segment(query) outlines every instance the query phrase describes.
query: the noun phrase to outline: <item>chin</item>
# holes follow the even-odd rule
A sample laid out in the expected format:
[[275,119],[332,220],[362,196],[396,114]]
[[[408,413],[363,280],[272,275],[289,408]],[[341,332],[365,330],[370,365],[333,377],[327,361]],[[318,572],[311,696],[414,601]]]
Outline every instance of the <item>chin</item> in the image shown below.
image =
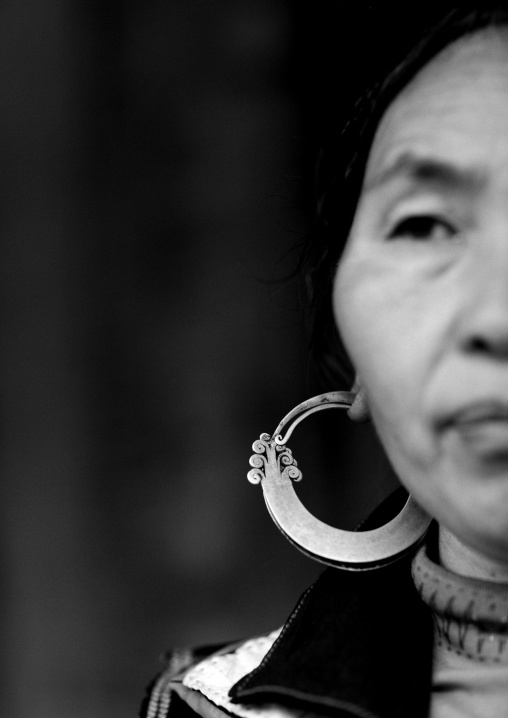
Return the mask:
[[463,543],[487,558],[508,565],[508,483],[505,479],[501,485],[493,485],[487,479],[487,486],[483,480],[479,480],[474,490],[464,487],[460,497],[455,494],[447,500],[448,510],[442,511],[436,509],[436,516],[440,525],[444,525]]
[[411,480],[402,482],[421,506],[436,520],[439,525],[446,528],[462,543],[487,558],[508,565],[508,467],[506,463],[496,465],[476,464],[470,461],[457,461],[457,454],[451,458],[449,454],[445,461],[439,463],[432,461],[432,466],[425,462],[417,468],[414,461],[411,467],[406,465],[399,476],[409,476]]
[[463,530],[464,536],[464,542],[484,556],[494,561],[500,562],[508,566],[508,526],[505,516],[502,520],[494,521],[487,526],[481,523],[473,525],[466,525]]

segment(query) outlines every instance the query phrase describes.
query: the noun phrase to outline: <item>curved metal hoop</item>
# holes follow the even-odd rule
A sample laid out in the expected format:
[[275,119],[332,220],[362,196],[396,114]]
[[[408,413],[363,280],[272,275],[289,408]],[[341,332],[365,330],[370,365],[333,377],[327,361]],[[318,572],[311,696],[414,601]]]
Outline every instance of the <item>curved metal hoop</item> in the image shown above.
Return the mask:
[[272,435],[264,434],[253,445],[254,454],[250,460],[251,470],[248,475],[249,482],[256,484],[261,483],[266,504],[274,521],[286,538],[305,554],[321,563],[356,571],[374,569],[396,561],[408,552],[423,539],[432,520],[410,495],[399,514],[388,523],[374,530],[353,532],[334,528],[314,517],[302,504],[294,491],[293,482],[301,480],[302,474],[286,443],[296,426],[305,418],[318,411],[334,408],[349,409],[355,395],[350,392],[331,392],[311,398],[299,405],[286,415]]

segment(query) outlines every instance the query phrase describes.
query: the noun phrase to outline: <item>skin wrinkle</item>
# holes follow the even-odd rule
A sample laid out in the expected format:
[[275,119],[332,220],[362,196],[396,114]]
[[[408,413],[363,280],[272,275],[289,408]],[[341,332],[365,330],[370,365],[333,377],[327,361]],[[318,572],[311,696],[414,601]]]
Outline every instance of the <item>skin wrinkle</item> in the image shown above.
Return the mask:
[[417,184],[423,182],[439,184],[450,189],[465,189],[469,188],[473,191],[485,184],[486,178],[483,173],[479,172],[474,168],[457,168],[453,165],[444,161],[440,158],[420,156],[416,153],[405,150],[386,163],[384,168],[372,176],[367,177],[363,191],[364,196],[379,189],[385,184],[399,179],[412,180]]
[[508,29],[490,28],[454,42],[422,69],[394,101],[382,118],[371,149],[364,184],[348,241],[335,278],[333,301],[337,324],[357,373],[356,382],[364,391],[378,434],[401,481],[442,527],[442,562],[450,569],[470,575],[508,581],[508,422],[465,426],[445,420],[469,402],[490,401],[498,397],[508,406],[508,164]]

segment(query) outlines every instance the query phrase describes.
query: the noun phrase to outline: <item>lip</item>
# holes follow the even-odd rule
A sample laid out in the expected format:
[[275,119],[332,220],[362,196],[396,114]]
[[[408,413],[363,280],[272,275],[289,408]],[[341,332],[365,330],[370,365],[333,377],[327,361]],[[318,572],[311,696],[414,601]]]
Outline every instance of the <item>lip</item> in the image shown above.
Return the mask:
[[454,411],[450,414],[441,422],[444,427],[452,425],[465,428],[477,425],[489,424],[493,422],[508,422],[508,401],[504,401],[497,399],[492,400],[484,400],[471,403]]
[[496,399],[472,402],[449,413],[440,425],[444,433],[454,435],[460,439],[461,445],[474,455],[487,460],[502,460],[505,465],[508,458],[508,401]]

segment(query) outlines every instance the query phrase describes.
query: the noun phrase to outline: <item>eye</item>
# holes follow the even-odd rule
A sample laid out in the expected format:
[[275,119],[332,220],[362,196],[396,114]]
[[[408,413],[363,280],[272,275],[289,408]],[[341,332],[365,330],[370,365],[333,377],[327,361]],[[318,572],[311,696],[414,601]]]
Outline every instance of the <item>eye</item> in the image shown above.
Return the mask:
[[416,215],[407,218],[398,223],[390,233],[388,238],[405,238],[422,241],[436,241],[450,239],[456,235],[457,231],[454,227],[444,220],[434,216],[428,215]]

